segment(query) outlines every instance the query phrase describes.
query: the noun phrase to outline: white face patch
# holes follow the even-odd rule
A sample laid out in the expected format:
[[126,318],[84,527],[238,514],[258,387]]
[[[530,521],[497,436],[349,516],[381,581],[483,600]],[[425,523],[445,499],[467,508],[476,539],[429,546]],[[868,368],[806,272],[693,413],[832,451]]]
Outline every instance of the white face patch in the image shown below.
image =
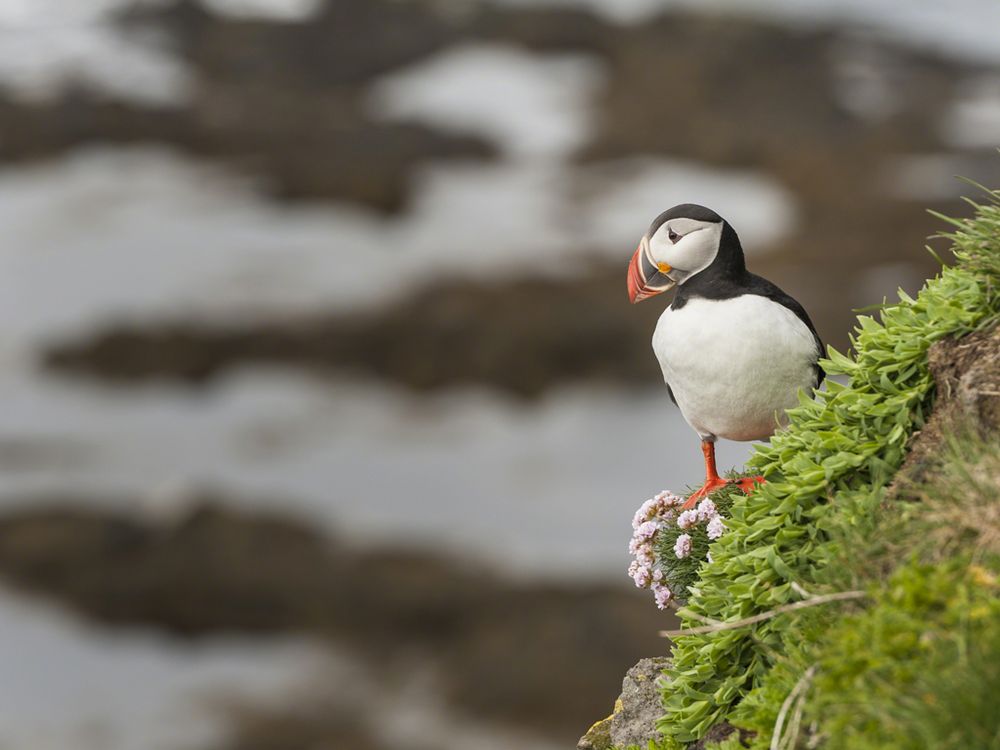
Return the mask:
[[[709,222],[686,218],[675,218],[664,222],[649,239],[650,254],[656,263],[665,263],[673,269],[668,275],[680,284],[709,266],[715,258],[718,252],[723,226],[722,222]],[[678,237],[671,239],[672,234]]]

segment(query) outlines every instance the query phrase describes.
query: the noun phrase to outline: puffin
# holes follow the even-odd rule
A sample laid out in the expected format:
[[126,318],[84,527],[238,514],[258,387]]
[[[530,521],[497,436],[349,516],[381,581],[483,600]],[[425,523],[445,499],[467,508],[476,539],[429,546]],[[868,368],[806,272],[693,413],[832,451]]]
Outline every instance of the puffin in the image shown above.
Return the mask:
[[[697,204],[681,204],[658,215],[641,240],[629,263],[627,275],[628,296],[633,305],[676,287],[675,297],[659,318],[652,339],[652,349],[660,365],[669,396],[701,441],[706,476],[704,484],[690,496],[683,507],[691,508],[710,493],[732,481],[718,476],[714,443],[720,438],[737,441],[767,440],[787,421],[786,409],[796,406],[800,389],[810,394],[826,376],[819,362],[824,347],[814,325],[802,305],[770,281],[747,271],[742,245],[734,228],[713,210]],[[748,495],[763,478],[758,476],[736,480],[741,490]]]

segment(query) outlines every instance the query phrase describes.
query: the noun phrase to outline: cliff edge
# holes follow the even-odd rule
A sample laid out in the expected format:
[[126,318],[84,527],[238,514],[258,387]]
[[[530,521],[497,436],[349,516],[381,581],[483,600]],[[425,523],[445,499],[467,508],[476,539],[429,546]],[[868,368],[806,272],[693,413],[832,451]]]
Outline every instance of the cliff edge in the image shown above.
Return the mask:
[[[679,614],[684,628],[672,636],[672,654],[661,665],[659,679],[645,679],[637,691],[631,671],[614,714],[582,738],[580,748],[790,748],[988,747],[1000,729],[990,698],[1000,687],[1000,369],[1000,192],[990,192],[971,218],[951,221],[949,239],[956,261],[927,283],[915,299],[901,293],[899,302],[883,306],[878,317],[859,316],[849,355],[830,350],[823,367],[840,378],[790,412],[791,424],[751,457],[747,473],[765,473],[768,483],[733,506],[727,535],[715,542]],[[626,733],[621,716],[641,716],[642,731],[631,721]]]

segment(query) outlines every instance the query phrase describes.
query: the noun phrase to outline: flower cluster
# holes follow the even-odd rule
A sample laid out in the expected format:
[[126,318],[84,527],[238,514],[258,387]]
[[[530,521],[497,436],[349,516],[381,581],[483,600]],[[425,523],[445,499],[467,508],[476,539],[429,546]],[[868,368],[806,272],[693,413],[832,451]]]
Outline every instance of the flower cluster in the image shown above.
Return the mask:
[[685,583],[691,572],[686,568],[696,568],[702,563],[699,555],[706,556],[709,542],[719,539],[726,531],[725,521],[715,503],[710,499],[704,499],[694,508],[682,510],[685,499],[665,490],[642,504],[632,520],[633,534],[629,544],[629,552],[634,557],[627,571],[637,587],[650,589],[659,608],[664,610],[670,601],[686,593]]
[[638,588],[651,588],[658,608],[664,609],[673,597],[671,590],[664,582],[664,573],[656,564],[655,543],[657,535],[661,529],[674,522],[685,499],[669,492],[664,491],[645,502],[636,512],[632,522],[634,532],[629,544],[629,551],[634,557],[628,569],[628,573]]

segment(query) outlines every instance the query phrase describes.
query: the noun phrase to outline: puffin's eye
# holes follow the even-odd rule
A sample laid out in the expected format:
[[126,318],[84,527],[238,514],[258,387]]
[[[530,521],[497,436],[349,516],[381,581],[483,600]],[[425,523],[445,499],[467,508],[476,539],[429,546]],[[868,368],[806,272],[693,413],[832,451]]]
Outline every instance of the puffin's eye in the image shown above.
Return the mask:
[[673,231],[672,229],[668,228],[668,238],[672,243],[676,243],[680,239],[680,235]]

